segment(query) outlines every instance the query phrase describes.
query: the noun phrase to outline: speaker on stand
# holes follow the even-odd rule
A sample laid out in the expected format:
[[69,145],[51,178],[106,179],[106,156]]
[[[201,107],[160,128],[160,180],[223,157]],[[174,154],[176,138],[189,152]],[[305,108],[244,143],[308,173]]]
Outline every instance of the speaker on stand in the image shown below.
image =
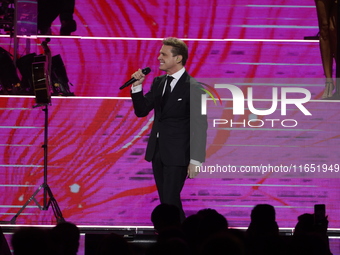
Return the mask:
[[[48,107],[51,103],[51,88],[50,84],[51,56],[50,50],[48,48],[47,43],[50,41],[47,39],[42,43],[45,53],[46,54],[42,55],[36,56],[32,65],[32,74],[35,96],[36,105],[32,107],[43,107],[44,115],[45,119],[44,126],[44,144],[41,146],[44,150],[44,178],[43,182],[33,194],[25,203],[17,213],[13,217],[10,222],[11,224],[15,224],[18,217],[31,201],[34,201],[40,210],[47,210],[51,204],[55,218],[58,223],[65,221],[63,217],[62,213],[54,196],[48,184]],[[40,190],[43,190],[43,203],[44,204],[40,205],[36,198]]]

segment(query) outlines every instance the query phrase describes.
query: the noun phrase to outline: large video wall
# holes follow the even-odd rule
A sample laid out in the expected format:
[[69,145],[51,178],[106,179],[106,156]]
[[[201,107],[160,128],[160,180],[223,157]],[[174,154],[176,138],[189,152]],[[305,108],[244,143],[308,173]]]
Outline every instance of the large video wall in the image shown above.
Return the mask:
[[[154,76],[160,75],[157,58],[163,37],[174,36],[185,39],[189,47],[189,58],[186,68],[191,75],[215,88],[222,101],[215,102],[209,97],[207,101],[208,131],[207,160],[197,178],[186,182],[182,195],[184,211],[189,215],[203,208],[212,208],[222,213],[233,227],[248,227],[250,212],[253,206],[260,203],[275,205],[279,227],[294,227],[300,214],[313,212],[314,204],[325,203],[331,228],[339,228],[339,128],[338,102],[321,100],[324,84],[318,40],[304,40],[305,36],[317,35],[318,29],[314,1],[252,1],[132,1],[99,1],[95,4],[86,0],[80,0],[76,2],[75,17],[79,29],[69,38],[51,37],[49,45],[53,55],[60,54],[65,64],[75,97],[53,97],[48,113],[48,183],[66,219],[80,225],[151,225],[150,213],[159,202],[150,164],[143,159],[153,116],[138,118],[134,115],[128,89],[118,90],[136,69],[148,66],[152,69],[144,85],[147,91]],[[9,221],[43,182],[44,158],[44,112],[42,107],[33,108],[35,96],[0,96],[0,188],[2,195],[0,202],[0,221]],[[34,224],[47,224],[55,222],[52,210],[40,211],[32,201],[18,218],[17,223]],[[243,115],[234,115],[233,96],[227,88],[219,88],[216,84],[230,84],[239,88],[245,96]],[[43,53],[40,44],[46,37],[19,38],[19,56],[25,56],[28,44],[30,52]],[[257,114],[249,106],[249,87],[253,90],[254,108],[261,111],[272,108],[273,91],[278,90],[276,110],[265,116]],[[284,88],[294,88],[286,96],[298,100],[310,94],[300,108],[294,103],[287,104],[286,116],[282,114],[282,99]],[[1,46],[12,53],[11,39],[0,37]],[[213,169],[228,167],[235,167],[236,172],[211,173]],[[52,26],[53,35],[58,35],[60,24],[57,19]],[[37,201],[42,202],[42,190],[37,195]],[[210,172],[202,172],[210,167]],[[306,109],[310,115],[300,109]]]

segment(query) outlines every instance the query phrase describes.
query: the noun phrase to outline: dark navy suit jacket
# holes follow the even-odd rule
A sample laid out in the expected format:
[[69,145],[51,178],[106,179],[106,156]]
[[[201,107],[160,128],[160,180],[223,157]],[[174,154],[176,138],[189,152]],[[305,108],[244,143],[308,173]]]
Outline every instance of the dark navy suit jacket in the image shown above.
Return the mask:
[[145,159],[151,162],[155,152],[157,140],[159,140],[159,146],[162,162],[166,165],[183,166],[187,166],[191,158],[200,162],[205,162],[207,122],[206,115],[201,115],[201,96],[204,92],[201,88],[200,84],[185,71],[171,93],[165,106],[161,109],[162,94],[166,79],[166,75],[164,75],[154,78],[150,91],[144,95],[143,91],[131,94],[135,111],[136,117],[144,117],[148,115],[150,111],[154,110],[154,120],[146,151]]

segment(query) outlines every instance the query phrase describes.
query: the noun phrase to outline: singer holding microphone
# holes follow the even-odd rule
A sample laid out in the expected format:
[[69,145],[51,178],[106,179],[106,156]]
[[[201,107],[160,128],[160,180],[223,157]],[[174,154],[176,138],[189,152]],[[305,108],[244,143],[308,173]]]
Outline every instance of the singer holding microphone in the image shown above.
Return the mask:
[[160,202],[175,205],[180,209],[181,217],[182,222],[185,218],[185,216],[182,206],[180,194],[185,182],[186,178],[194,178],[197,174],[196,167],[205,161],[207,121],[206,116],[201,114],[201,100],[203,92],[200,85],[194,78],[189,75],[184,67],[188,58],[188,50],[187,46],[183,41],[176,38],[171,37],[163,40],[163,44],[158,57],[159,63],[159,69],[167,73],[161,76],[155,77],[151,86],[150,91],[144,94],[142,85],[146,75],[150,69],[140,69],[132,74],[133,83],[131,89],[131,95],[136,116],[139,117],[144,117],[148,115],[150,111],[154,110],[154,120],[146,151],[145,159],[152,162],[153,173],[158,191]]

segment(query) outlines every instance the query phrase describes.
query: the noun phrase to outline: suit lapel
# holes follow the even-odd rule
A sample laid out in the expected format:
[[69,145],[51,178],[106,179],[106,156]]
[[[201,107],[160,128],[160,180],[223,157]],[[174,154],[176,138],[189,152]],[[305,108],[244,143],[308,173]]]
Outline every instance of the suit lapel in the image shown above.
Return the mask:
[[159,86],[158,84],[157,89],[155,93],[155,108],[157,108],[157,110],[161,110],[161,103],[163,91],[165,84],[166,78],[165,74],[163,77],[160,77]]

